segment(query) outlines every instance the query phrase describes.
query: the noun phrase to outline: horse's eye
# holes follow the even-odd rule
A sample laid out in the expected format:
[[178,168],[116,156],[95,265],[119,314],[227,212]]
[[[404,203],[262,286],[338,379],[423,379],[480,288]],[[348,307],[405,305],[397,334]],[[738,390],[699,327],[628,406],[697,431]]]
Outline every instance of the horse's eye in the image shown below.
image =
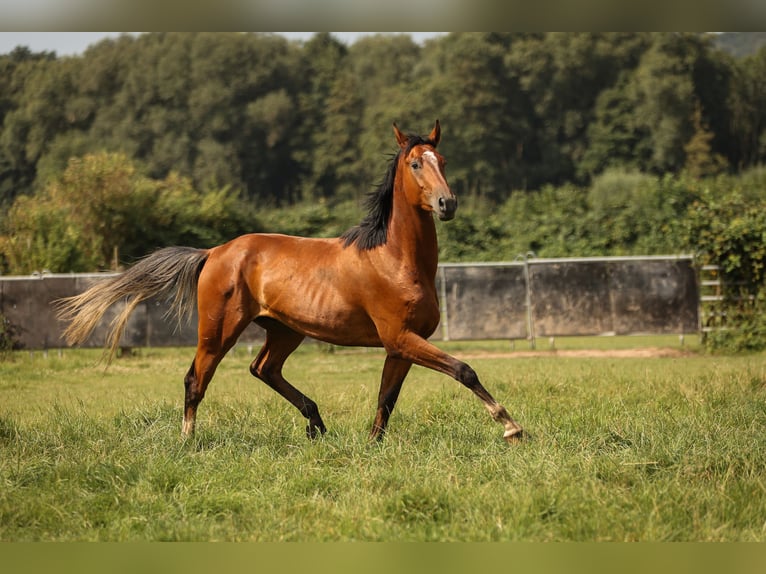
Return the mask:
[[411,163],[411,167],[414,169],[419,169],[420,167],[420,165],[418,161],[414,161]]

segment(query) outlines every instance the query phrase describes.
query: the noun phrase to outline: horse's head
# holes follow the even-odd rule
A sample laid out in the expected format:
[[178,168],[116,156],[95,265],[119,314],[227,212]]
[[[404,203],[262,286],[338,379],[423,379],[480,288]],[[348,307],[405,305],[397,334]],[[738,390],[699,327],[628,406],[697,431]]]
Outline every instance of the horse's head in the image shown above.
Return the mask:
[[444,173],[445,160],[436,150],[440,137],[440,125],[437,119],[434,126],[427,139],[404,135],[394,123],[393,127],[395,135],[401,150],[397,169],[401,171],[406,195],[410,203],[419,207],[424,210],[436,213],[440,220],[450,220],[454,217],[457,206],[457,199],[450,189]]

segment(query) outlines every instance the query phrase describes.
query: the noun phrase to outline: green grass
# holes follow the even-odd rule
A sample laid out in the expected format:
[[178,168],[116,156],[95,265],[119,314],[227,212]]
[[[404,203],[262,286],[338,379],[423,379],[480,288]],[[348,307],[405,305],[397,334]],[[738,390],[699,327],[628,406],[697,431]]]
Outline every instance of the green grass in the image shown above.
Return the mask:
[[[716,357],[697,354],[677,358],[481,357],[469,360],[488,388],[532,434],[529,441],[511,448],[501,440],[502,430],[468,391],[444,376],[415,367],[406,382],[383,445],[367,443],[382,362],[380,351],[328,351],[326,347],[304,346],[287,363],[286,376],[318,403],[329,432],[316,442],[304,438],[305,420],[285,401],[248,374],[248,354],[241,347],[224,360],[199,411],[197,436],[185,442],[180,438],[183,378],[194,351],[187,349],[144,349],[136,356],[116,360],[108,370],[96,364],[100,351],[18,352],[0,362],[0,541],[46,540],[417,541],[591,541],[766,541],[766,362],[763,355]],[[449,343],[441,346],[457,353],[497,352],[497,343]]]

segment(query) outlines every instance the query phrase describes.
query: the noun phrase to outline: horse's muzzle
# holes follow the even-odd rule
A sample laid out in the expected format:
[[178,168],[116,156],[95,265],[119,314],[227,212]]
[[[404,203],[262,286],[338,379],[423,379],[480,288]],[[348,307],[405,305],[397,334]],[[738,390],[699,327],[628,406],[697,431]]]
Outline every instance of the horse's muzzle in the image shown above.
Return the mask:
[[457,199],[453,197],[451,198],[439,197],[438,202],[437,215],[440,220],[447,221],[454,218],[457,207]]

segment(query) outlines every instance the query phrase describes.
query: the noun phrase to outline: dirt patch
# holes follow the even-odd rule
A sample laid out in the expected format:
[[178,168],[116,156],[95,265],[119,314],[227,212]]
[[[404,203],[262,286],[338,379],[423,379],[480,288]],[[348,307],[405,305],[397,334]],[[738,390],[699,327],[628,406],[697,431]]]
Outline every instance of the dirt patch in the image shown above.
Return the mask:
[[455,353],[455,356],[461,359],[502,358],[556,357],[595,358],[669,358],[690,356],[694,354],[688,350],[666,347],[643,347],[645,348],[601,350],[597,349],[556,349],[532,351],[486,352],[477,352]]

